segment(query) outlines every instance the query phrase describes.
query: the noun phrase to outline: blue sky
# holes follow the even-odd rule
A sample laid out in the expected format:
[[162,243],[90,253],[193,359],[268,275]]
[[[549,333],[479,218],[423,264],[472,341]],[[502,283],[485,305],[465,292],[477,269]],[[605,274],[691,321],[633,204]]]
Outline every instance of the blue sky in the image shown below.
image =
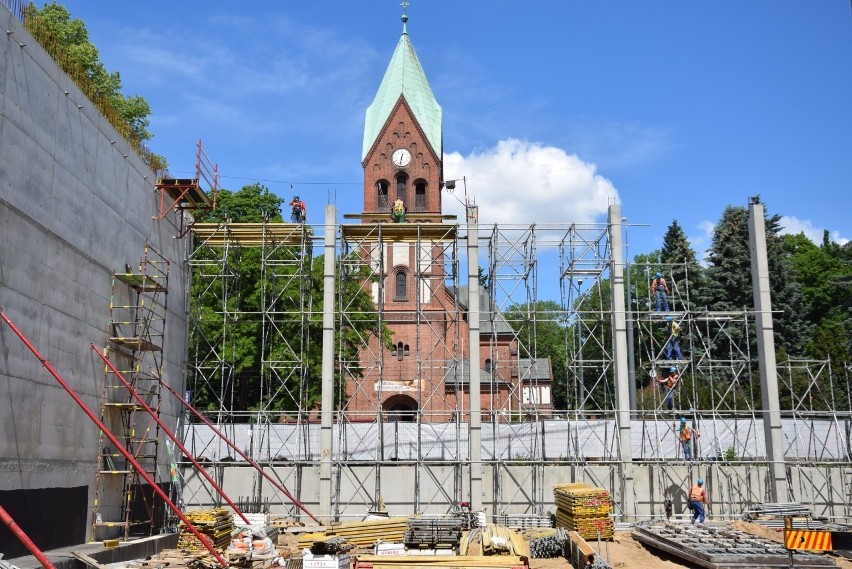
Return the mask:
[[[445,178],[464,177],[484,222],[549,223],[604,221],[607,205],[617,199],[630,223],[630,254],[658,249],[667,226],[676,218],[701,256],[709,243],[709,233],[727,205],[747,205],[748,197],[759,193],[770,214],[780,214],[787,229],[820,239],[824,228],[840,243],[852,238],[852,13],[849,0],[723,0],[708,2],[617,0],[565,0],[468,2],[459,0],[410,0],[408,31],[444,116]],[[372,100],[400,34],[401,9],[397,0],[327,1],[160,1],[104,3],[92,0],[60,1],[85,23],[107,69],[120,71],[126,94],[142,94],[152,106],[152,149],[168,158],[173,175],[188,177],[194,172],[195,143],[200,138],[230,190],[258,180],[289,201],[291,183],[309,206],[309,222],[319,222],[323,204],[334,200],[340,213],[361,211],[363,177],[360,160],[365,110]],[[462,213],[457,194],[443,200],[449,213]]]

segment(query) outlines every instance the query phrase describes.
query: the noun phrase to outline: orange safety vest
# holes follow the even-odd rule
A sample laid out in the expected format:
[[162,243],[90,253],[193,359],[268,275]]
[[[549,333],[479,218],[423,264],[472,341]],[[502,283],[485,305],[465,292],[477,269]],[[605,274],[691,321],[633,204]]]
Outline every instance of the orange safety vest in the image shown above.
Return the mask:
[[687,441],[691,440],[692,436],[692,431],[689,426],[684,426],[680,431],[680,440],[684,442]]
[[697,485],[693,486],[690,492],[689,499],[691,501],[700,502],[704,503],[706,500],[706,495],[705,491],[703,487]]

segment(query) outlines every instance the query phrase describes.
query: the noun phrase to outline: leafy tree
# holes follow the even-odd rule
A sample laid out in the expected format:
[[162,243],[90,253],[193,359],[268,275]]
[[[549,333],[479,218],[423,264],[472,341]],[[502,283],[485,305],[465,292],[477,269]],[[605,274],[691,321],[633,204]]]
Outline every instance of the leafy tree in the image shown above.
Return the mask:
[[[194,398],[196,407],[213,411],[277,411],[288,414],[317,407],[321,399],[323,287],[324,257],[310,257],[310,251],[297,246],[280,246],[263,252],[259,246],[200,249],[193,256],[190,309],[194,325],[190,341],[190,376],[194,381]],[[369,294],[363,287],[363,275],[357,272],[337,277],[336,290],[344,305],[357,314],[338,330],[337,358],[344,361],[356,361],[364,337],[381,334],[383,343],[389,344],[390,334],[386,327],[376,330],[376,309]],[[235,192],[220,190],[217,209],[203,215],[199,221],[247,223],[281,222],[283,200],[260,184],[250,184]],[[337,369],[335,393],[341,394],[343,378]],[[358,375],[361,369],[351,365],[345,372]]]
[[25,13],[25,20],[29,29],[34,32],[40,42],[51,44],[45,46],[53,53],[61,52],[63,61],[59,61],[72,76],[82,72],[83,78],[91,87],[94,92],[86,92],[94,99],[104,97],[120,115],[137,141],[151,140],[152,136],[149,130],[151,109],[146,100],[138,95],[127,97],[121,93],[122,86],[119,72],[109,72],[100,60],[97,48],[90,42],[86,26],[80,19],[72,18],[69,10],[54,0],[39,9],[31,3]]
[[852,308],[852,298],[849,286],[852,281],[852,265],[844,257],[844,249],[829,240],[827,231],[820,247],[813,243],[803,234],[783,236],[784,249],[790,254],[794,278],[801,288],[803,299],[803,317],[813,330],[805,351],[811,357],[821,359],[831,359],[836,365],[851,361],[849,339],[852,330],[845,325]]
[[549,300],[513,305],[503,315],[516,331],[518,335],[522,357],[539,359],[550,358],[553,376],[552,393],[553,409],[566,409],[568,404],[567,393],[567,362],[566,337],[567,329],[563,310],[558,302]]
[[283,220],[281,210],[284,200],[270,191],[266,186],[258,183],[243,186],[238,192],[233,192],[226,189],[219,189],[216,209],[208,212],[199,217],[199,221],[221,223],[228,222],[253,223],[259,223],[265,220],[272,222],[279,222]]

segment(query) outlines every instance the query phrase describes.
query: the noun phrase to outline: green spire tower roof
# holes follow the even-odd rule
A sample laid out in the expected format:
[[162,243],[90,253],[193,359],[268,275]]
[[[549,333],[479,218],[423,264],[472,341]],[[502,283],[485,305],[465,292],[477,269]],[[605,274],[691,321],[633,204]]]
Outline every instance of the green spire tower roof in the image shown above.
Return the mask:
[[406,30],[405,24],[407,17],[403,15],[403,31],[376,95],[366,112],[362,157],[362,161],[369,152],[400,97],[404,97],[439,160],[442,156],[442,111],[433,94]]

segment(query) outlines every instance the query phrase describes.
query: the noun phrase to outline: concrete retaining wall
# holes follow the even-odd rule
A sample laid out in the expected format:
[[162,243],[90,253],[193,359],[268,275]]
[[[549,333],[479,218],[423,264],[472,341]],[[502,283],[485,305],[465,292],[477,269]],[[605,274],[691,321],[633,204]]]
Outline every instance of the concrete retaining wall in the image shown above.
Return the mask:
[[[0,305],[9,317],[56,368],[88,405],[99,414],[104,378],[103,365],[90,348],[90,342],[102,347],[106,344],[113,271],[138,266],[147,241],[171,262],[166,335],[165,376],[178,389],[182,384],[186,347],[183,241],[176,239],[175,219],[152,220],[158,212],[153,173],[76,86],[5,8],[0,7],[0,24],[12,33],[0,34]],[[55,524],[90,525],[99,431],[5,324],[0,324],[0,490],[89,487],[88,501],[73,519],[54,519]],[[103,506],[117,508],[121,495],[104,495]],[[168,402],[163,409],[174,426],[176,405]]]
[[[568,482],[583,482],[608,489],[615,500],[615,521],[633,522],[664,517],[664,496],[667,491],[673,498],[675,515],[686,516],[686,495],[698,477],[704,477],[711,505],[710,513],[717,519],[737,519],[747,508],[766,501],[766,464],[705,463],[669,465],[665,463],[633,464],[633,483],[622,491],[617,464],[528,466],[488,466],[483,469],[483,504],[489,517],[498,514],[534,514],[555,512],[553,486]],[[446,513],[450,511],[455,480],[461,480],[463,496],[468,493],[469,470],[462,465],[412,465],[387,465],[381,469],[381,497],[391,515]],[[814,514],[847,523],[852,522],[852,509],[847,496],[852,470],[847,466],[788,466],[791,493],[787,501],[797,501],[810,508]],[[258,485],[256,473],[251,467],[219,464],[211,468],[211,472],[232,500],[258,500],[269,505],[271,512],[299,517],[300,511],[264,481]],[[340,520],[359,520],[373,507],[377,472],[374,466],[352,465],[335,470],[334,480],[340,485],[335,498]],[[274,467],[268,471],[315,516],[319,505],[319,467],[315,466]],[[211,507],[219,503],[201,478],[188,473],[184,499],[189,509]],[[419,496],[419,504],[415,504],[414,496]]]

